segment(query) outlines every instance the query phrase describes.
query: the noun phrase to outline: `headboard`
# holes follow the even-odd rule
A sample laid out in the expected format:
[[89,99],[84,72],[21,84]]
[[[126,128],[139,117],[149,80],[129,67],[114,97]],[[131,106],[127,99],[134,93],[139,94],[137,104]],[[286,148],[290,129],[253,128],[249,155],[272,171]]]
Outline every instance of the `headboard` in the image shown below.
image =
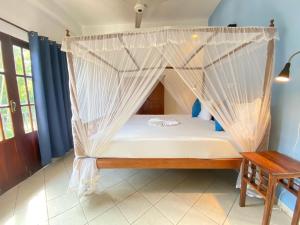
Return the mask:
[[160,82],[159,82],[147,99],[140,109],[138,110],[137,114],[152,114],[156,115],[160,114],[164,114],[164,87],[162,83]]

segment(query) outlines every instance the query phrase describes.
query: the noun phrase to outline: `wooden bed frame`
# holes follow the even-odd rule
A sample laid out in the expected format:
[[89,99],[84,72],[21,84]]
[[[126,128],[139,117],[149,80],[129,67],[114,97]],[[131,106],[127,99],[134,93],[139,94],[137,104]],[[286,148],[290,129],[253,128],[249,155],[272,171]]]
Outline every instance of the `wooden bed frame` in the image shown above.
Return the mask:
[[[243,158],[231,158],[209,159],[183,158],[98,158],[96,162],[99,169],[106,168],[124,168],[147,169],[239,169]],[[267,84],[267,77],[273,63],[274,40],[270,40],[268,44],[267,54],[267,58],[265,72],[266,76],[264,82],[264,88]],[[237,47],[224,55],[220,58],[205,67],[205,69],[222,60],[250,44],[255,41],[250,41]],[[75,82],[72,78],[74,74],[72,54],[68,52],[67,55],[70,75],[71,73],[70,79],[71,83],[76,86]],[[196,50],[194,54],[187,59],[187,63],[206,45],[202,45]],[[117,70],[114,66],[97,55],[97,58],[109,66],[116,70]],[[136,63],[129,49],[125,48],[128,54],[132,59],[134,63]],[[209,37],[208,41],[215,36],[218,32],[214,32],[211,37]],[[270,27],[274,27],[274,20],[271,20]],[[112,36],[116,36],[119,34],[112,34],[105,38],[109,38]],[[70,36],[69,32],[70,31],[66,30],[66,36]],[[207,30],[212,31],[216,28],[207,28]],[[253,28],[248,31],[250,33],[256,30]],[[202,70],[202,68],[192,68],[196,70]],[[70,98],[74,97],[74,93],[72,93]],[[172,69],[172,67],[167,67],[168,69]],[[75,105],[76,109],[79,106]],[[232,32],[229,29],[228,32]]]
[[106,168],[124,168],[147,169],[240,169],[241,161],[242,163],[242,158],[231,158],[209,159],[182,158],[97,158],[97,169]]

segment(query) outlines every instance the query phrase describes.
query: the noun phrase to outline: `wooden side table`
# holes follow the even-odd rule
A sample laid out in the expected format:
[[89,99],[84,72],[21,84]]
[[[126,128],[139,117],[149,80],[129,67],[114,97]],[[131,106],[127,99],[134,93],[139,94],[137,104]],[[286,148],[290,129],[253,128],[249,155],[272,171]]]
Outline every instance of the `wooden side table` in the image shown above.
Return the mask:
[[242,169],[242,180],[240,194],[240,206],[243,207],[245,206],[246,193],[247,188],[247,184],[251,185],[264,199],[265,201],[264,211],[262,225],[269,225],[271,216],[272,208],[275,197],[275,193],[277,184],[281,185],[287,190],[291,193],[295,195],[297,198],[296,204],[292,220],[292,225],[298,225],[300,213],[300,188],[298,184],[293,180],[300,177],[300,162],[277,152],[273,151],[268,151],[266,152],[245,152],[240,154],[243,156]]

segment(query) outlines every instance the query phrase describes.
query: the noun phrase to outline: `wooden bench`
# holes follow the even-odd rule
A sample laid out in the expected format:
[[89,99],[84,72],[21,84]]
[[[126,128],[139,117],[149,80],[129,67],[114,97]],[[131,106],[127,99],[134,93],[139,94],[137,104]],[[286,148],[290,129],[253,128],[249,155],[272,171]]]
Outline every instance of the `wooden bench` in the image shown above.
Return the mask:
[[264,211],[262,225],[269,225],[271,216],[272,208],[274,201],[277,184],[279,184],[291,193],[297,197],[296,204],[292,221],[291,225],[298,225],[300,212],[300,188],[298,184],[293,180],[300,177],[300,162],[275,151],[268,151],[264,152],[245,152],[240,154],[243,156],[242,169],[242,180],[240,194],[240,206],[243,207],[245,206],[245,200],[246,196],[247,184],[251,185],[265,200]]

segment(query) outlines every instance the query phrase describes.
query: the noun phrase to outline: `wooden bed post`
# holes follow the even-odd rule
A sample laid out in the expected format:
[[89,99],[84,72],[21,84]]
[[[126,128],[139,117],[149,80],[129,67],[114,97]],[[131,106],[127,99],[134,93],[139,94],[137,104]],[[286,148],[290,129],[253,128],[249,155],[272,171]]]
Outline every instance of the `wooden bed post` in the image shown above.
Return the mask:
[[[270,81],[271,72],[273,65],[274,51],[274,47],[275,43],[274,39],[270,39],[272,40],[269,40],[267,48],[267,57],[265,69],[264,85],[263,87],[264,94],[265,96],[265,91],[269,81]],[[270,22],[270,27],[274,27],[274,20],[273,18]]]
[[[79,109],[77,104],[76,93],[74,93],[74,90],[76,90],[76,83],[74,79],[75,74],[74,69],[72,54],[73,53],[68,52],[68,49],[66,53],[68,63],[69,77],[69,84],[71,88],[70,87],[71,94],[70,92],[70,97],[72,105],[73,106],[75,107],[78,112],[78,108]],[[70,37],[70,32],[67,28],[66,33],[66,37]],[[67,49],[69,46],[68,45],[67,43]]]
[[[86,133],[86,129],[80,121],[76,121],[76,122],[73,120],[74,115],[74,111],[72,108],[74,107],[78,115],[79,109],[77,102],[77,95],[75,91],[77,89],[76,87],[75,74],[73,62],[72,53],[68,51],[69,45],[67,42],[67,49],[66,54],[68,63],[69,81],[70,93],[70,97],[72,113],[72,133],[74,142],[74,149],[77,155],[85,156],[85,153],[82,145],[77,137],[75,129]],[[67,28],[66,31],[66,37],[70,37],[70,32]],[[76,123],[77,124],[75,126],[74,123]],[[77,148],[75,148],[76,144]]]
[[[268,41],[267,52],[267,56],[265,68],[264,84],[263,87],[263,97],[265,97],[265,93],[268,82],[270,82],[271,71],[273,66],[273,65],[274,47],[275,43],[274,39],[272,39]],[[270,27],[274,27],[274,20],[273,18],[270,22],[269,28]]]
[[[272,78],[272,74],[271,74],[273,66],[274,60],[274,55],[275,41],[276,40],[272,39],[268,41],[266,60],[265,71],[264,78],[263,91],[262,102],[266,101],[266,93],[268,86],[272,81],[271,76]],[[269,139],[268,134],[270,130],[271,124],[269,124],[261,143],[260,144],[257,149],[257,151],[262,151],[267,150],[264,148],[268,145],[268,141]],[[269,27],[275,27],[274,23],[274,19],[272,19],[271,18]]]

